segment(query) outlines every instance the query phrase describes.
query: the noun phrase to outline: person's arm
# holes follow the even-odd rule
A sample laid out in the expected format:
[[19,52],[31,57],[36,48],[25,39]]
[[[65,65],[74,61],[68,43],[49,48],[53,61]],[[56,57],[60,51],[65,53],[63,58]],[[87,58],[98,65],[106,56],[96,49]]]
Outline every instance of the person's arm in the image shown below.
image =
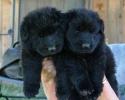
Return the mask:
[[51,59],[50,60],[46,59],[44,59],[43,64],[42,62],[43,67],[42,71],[41,76],[42,83],[44,92],[47,98],[47,100],[57,100],[56,93],[55,87],[56,89],[55,83],[55,79],[56,73],[53,63]]
[[[43,86],[44,91],[46,96],[47,96],[47,100],[57,100],[55,88],[56,88],[55,79],[56,73],[55,68],[51,59],[50,60],[46,59],[45,59],[43,63],[43,67],[41,75],[41,78]],[[104,84],[102,93],[101,94],[98,99],[99,100],[119,100],[117,96],[111,87],[105,76],[104,77],[103,84]]]
[[104,84],[102,93],[101,94],[98,99],[99,100],[119,100],[117,96],[111,87],[106,77],[104,75],[103,84]]

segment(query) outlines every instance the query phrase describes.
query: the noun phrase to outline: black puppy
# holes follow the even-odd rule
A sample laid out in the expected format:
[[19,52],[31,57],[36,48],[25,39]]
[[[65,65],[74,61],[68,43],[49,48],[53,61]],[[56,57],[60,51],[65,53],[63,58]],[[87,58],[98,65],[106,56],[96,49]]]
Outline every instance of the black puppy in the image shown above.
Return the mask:
[[62,50],[64,42],[64,25],[62,21],[62,13],[54,8],[51,8],[47,7],[45,8],[44,8],[33,11],[26,16],[23,21],[21,25],[20,33],[22,46],[22,64],[24,71],[24,92],[27,97],[34,97],[38,92],[40,86],[41,72],[42,67],[41,63],[42,63],[44,57],[48,57],[48,56],[57,54],[58,53]]
[[[104,28],[104,24],[102,20],[100,18],[97,13],[86,9],[76,9],[68,12],[67,15],[69,19],[69,25],[66,36],[66,43],[67,43],[69,48],[72,52],[74,54],[80,58],[84,59],[84,60],[86,64],[86,70],[88,73],[88,77],[90,81],[91,79],[91,83],[94,91],[93,92],[89,91],[93,94],[88,95],[92,98],[97,98],[100,94],[102,92],[103,84],[102,82],[104,74],[105,74],[109,82],[114,90],[116,94],[118,94],[117,81],[116,82],[115,71],[115,63],[112,52],[106,44],[105,41]],[[79,92],[82,96],[82,92],[83,94],[83,99],[81,96],[81,100],[88,100],[86,99],[84,99],[84,95],[83,91],[85,87],[82,85],[87,84],[88,81],[82,82],[85,80],[81,80],[77,81],[76,79],[77,79],[80,77],[79,73],[76,77],[79,77],[77,78],[74,78],[74,86],[81,89]],[[71,100],[74,98],[74,97],[72,94]],[[83,84],[78,84],[80,83],[85,83]],[[76,69],[77,71],[77,68]],[[89,97],[88,99],[89,100]]]

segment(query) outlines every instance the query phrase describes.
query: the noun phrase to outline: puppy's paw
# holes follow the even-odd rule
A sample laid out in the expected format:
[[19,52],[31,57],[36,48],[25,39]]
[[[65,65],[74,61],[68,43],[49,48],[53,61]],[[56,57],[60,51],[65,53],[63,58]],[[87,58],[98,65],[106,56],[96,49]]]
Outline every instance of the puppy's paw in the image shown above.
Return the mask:
[[94,89],[91,83],[89,82],[84,82],[86,81],[82,82],[79,84],[79,88],[78,86],[77,89],[80,94],[80,95],[84,96],[91,95],[94,91]]
[[80,94],[80,95],[84,96],[91,95],[92,94],[94,90],[90,91],[92,90],[84,90],[79,92]]
[[97,98],[96,97],[88,96],[87,100],[97,100]]
[[100,81],[100,83],[96,83],[94,86],[94,90],[96,90],[90,95],[93,97],[98,98],[101,94],[103,89],[103,85]]
[[31,98],[36,96],[38,93],[40,86],[39,84],[28,84],[24,86],[24,93],[27,98]]
[[58,98],[58,100],[69,100],[68,97],[60,97],[62,98]]

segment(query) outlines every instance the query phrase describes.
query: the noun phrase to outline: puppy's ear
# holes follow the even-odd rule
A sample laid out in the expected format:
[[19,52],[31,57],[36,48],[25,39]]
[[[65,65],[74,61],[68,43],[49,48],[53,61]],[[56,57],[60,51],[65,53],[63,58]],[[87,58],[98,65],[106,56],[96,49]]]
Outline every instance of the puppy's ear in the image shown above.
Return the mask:
[[95,13],[92,13],[93,17],[95,17],[97,20],[99,24],[100,28],[100,31],[99,29],[100,33],[104,33],[104,21],[102,20],[97,12],[93,12]]
[[103,33],[104,33],[104,22],[101,18],[99,21],[100,27],[100,32]]
[[29,35],[28,26],[24,23],[26,22],[22,22],[21,26],[20,27],[20,32],[21,40],[25,42],[26,41],[29,39]]

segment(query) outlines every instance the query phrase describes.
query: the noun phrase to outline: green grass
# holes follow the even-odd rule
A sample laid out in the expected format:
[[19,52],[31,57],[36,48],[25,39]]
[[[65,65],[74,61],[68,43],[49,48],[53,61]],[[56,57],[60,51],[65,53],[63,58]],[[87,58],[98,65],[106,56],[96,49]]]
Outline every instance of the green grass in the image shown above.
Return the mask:
[[[1,91],[3,95],[14,96],[25,96],[23,94],[22,85],[16,85],[4,83],[2,83],[1,90]],[[42,99],[38,99],[32,98],[34,99],[26,99],[28,98],[24,99],[20,98],[22,99],[16,98],[9,98],[9,100],[40,100]],[[40,89],[39,94],[36,96],[41,96],[39,97],[44,96],[45,97],[44,93],[42,89]],[[6,100],[4,98],[0,98],[0,100]],[[0,84],[1,84],[1,83],[0,82]]]

